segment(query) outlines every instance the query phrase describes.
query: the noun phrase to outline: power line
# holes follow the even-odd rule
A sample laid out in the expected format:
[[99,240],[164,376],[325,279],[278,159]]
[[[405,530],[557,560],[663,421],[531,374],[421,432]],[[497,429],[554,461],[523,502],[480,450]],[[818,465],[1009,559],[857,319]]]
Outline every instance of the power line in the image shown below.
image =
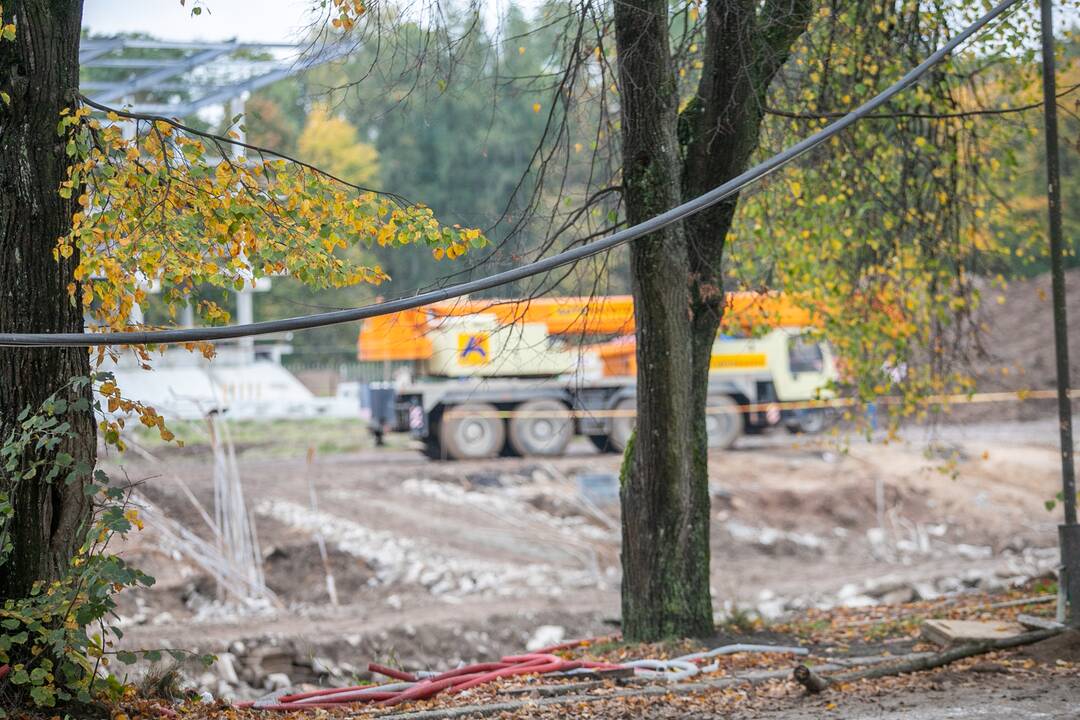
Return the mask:
[[914,84],[932,67],[1019,0],[1002,0],[892,85],[865,103],[819,131],[708,192],[635,226],[616,232],[610,236],[512,269],[474,280],[408,297],[362,307],[291,318],[224,327],[105,333],[0,333],[0,346],[79,347],[184,343],[232,339],[272,333],[294,331],[355,321],[402,311],[490,289],[550,271],[601,253],[676,223],[732,196],[751,184],[772,173],[871,114],[900,92]]

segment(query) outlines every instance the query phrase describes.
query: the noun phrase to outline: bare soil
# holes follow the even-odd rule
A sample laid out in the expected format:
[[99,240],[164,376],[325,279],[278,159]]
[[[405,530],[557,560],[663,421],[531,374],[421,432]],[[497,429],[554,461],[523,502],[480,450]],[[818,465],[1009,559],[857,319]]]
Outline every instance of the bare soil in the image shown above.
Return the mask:
[[[446,658],[476,659],[521,647],[540,623],[562,626],[567,635],[609,633],[619,609],[617,456],[596,454],[582,442],[570,456],[547,461],[507,458],[484,462],[436,463],[411,450],[369,451],[336,455],[263,459],[257,448],[240,455],[240,469],[262,544],[267,581],[281,605],[250,608],[220,596],[207,574],[184,557],[163,552],[151,527],[129,539],[121,551],[159,580],[152,589],[121,596],[126,646],[160,646],[164,639],[201,650],[222,651],[235,642],[262,643],[269,637],[362,664],[361,652],[393,653],[415,667]],[[925,434],[913,431],[910,438],[885,444],[853,440],[846,445],[780,434],[746,439],[738,449],[712,455],[710,468],[713,504],[713,590],[718,617],[744,613],[769,619],[805,608],[907,600],[1002,586],[1050,572],[1056,564],[1056,516],[1043,507],[1058,489],[1056,437],[1037,422],[989,425],[984,438],[976,426],[936,431],[949,453],[927,454]],[[141,491],[173,518],[209,538],[201,518],[179,487],[182,481],[206,508],[213,506],[210,457],[187,452],[170,457],[162,464],[124,457],[124,469],[132,480],[145,479]],[[324,567],[314,540],[318,532],[325,539],[341,605],[329,605]],[[580,479],[582,475],[608,474],[610,486],[583,492]],[[315,484],[320,510],[310,509],[308,478]],[[505,641],[491,640],[495,616]]]
[[[982,304],[976,320],[984,330],[980,348],[971,355],[971,367],[980,392],[1053,389],[1056,381],[1051,282],[1049,273],[1028,279],[1012,281],[1003,289],[989,285],[982,290]],[[1080,387],[1080,302],[1080,269],[1073,269],[1066,272],[1069,347],[1070,357],[1070,384],[1072,388]],[[1055,407],[1055,400],[1031,400],[1024,403],[995,404],[993,411],[997,419],[1030,419],[1052,414]],[[955,414],[965,418],[976,419],[980,416],[972,409],[958,409]],[[1080,411],[1080,400],[1073,400],[1073,413]]]

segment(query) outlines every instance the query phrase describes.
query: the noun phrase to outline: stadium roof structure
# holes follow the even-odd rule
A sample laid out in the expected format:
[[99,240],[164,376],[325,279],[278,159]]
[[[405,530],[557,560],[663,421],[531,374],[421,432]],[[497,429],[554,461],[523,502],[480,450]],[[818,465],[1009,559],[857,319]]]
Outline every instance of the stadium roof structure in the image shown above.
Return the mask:
[[83,38],[80,49],[82,71],[81,92],[98,103],[123,105],[133,112],[181,117],[190,116],[204,107],[227,104],[231,100],[275,82],[345,56],[354,47],[349,43],[326,44],[322,46],[231,41],[215,42],[180,42],[125,37]]

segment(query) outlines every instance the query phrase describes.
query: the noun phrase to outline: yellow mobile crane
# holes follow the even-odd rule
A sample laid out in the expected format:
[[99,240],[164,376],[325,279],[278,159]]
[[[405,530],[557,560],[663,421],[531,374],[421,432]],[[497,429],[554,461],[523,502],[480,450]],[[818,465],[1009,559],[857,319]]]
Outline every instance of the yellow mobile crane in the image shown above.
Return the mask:
[[[630,296],[546,298],[527,300],[456,300],[362,321],[357,350],[362,361],[407,361],[408,375],[373,411],[373,422],[424,440],[427,455],[437,458],[467,459],[509,454],[542,456],[561,455],[575,433],[585,435],[601,450],[623,451],[634,426],[636,374],[633,303]],[[837,373],[828,345],[808,338],[812,315],[777,294],[729,293],[724,325],[712,349],[707,425],[710,447],[728,448],[743,434],[782,424],[795,431],[816,432],[824,425],[823,411],[815,409],[783,411],[771,404],[824,397]],[[771,327],[764,335],[750,337],[751,327]]]

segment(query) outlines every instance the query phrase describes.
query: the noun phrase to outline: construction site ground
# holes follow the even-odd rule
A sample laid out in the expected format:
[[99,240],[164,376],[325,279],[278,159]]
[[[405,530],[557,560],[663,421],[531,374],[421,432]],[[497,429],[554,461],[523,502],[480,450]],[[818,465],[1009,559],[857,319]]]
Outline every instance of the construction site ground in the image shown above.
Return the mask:
[[[330,717],[383,718],[390,720],[442,720],[477,717],[516,718],[700,718],[802,720],[833,717],[851,720],[945,720],[976,717],[1027,720],[1072,720],[1080,708],[1080,633],[1072,631],[1008,650],[976,654],[928,671],[840,681],[818,694],[810,694],[791,678],[794,665],[805,664],[824,677],[829,669],[889,667],[919,654],[939,658],[942,648],[920,636],[920,623],[929,618],[1015,622],[1021,613],[1049,618],[1054,610],[1037,581],[996,593],[975,592],[934,600],[865,607],[805,611],[768,626],[759,622],[722,625],[714,638],[637,646],[604,639],[558,652],[565,659],[591,658],[618,663],[640,657],[663,658],[734,642],[796,645],[808,650],[808,655],[739,653],[720,657],[716,665],[691,678],[669,682],[641,677],[591,680],[570,677],[526,676],[501,679],[458,694],[443,693],[431,699],[382,708],[374,704],[317,710],[274,712],[271,716],[291,718]],[[153,696],[154,688],[147,688],[112,707],[114,717],[187,717],[196,720],[243,720],[267,716],[265,709],[238,709],[225,701],[173,700]]]
[[[480,462],[432,462],[397,437],[392,449],[369,448],[361,424],[319,421],[292,435],[284,424],[264,441],[247,441],[237,426],[238,467],[255,521],[272,599],[246,604],[221,594],[212,579],[149,524],[121,545],[122,554],[157,578],[154,588],[122,594],[120,612],[126,648],[176,647],[228,656],[237,677],[194,671],[191,680],[216,696],[241,699],[263,695],[271,674],[301,683],[371,679],[365,665],[376,660],[414,669],[447,668],[521,651],[532,640],[609,635],[619,629],[618,455],[598,454],[585,442],[576,442],[569,456],[548,460],[502,458]],[[771,434],[743,439],[735,449],[711,456],[713,591],[717,617],[770,625],[813,608],[855,608],[1000,591],[1022,582],[1046,592],[1057,561],[1055,514],[1045,508],[1060,486],[1055,422],[1048,419],[906,429],[898,439]],[[207,509],[213,506],[212,455],[191,426],[186,447],[160,446],[105,461],[140,485],[137,491],[169,519],[209,538],[192,497]],[[317,539],[325,542],[340,604],[330,605]]]
[[[362,421],[315,420],[231,423],[239,475],[257,531],[270,598],[244,602],[228,594],[174,540],[180,530],[213,539],[201,513],[214,514],[213,454],[199,423],[171,425],[186,444],[180,448],[137,434],[128,453],[104,457],[105,470],[137,484],[136,496],[151,507],[146,528],[118,546],[123,555],[158,579],[154,587],[120,595],[121,644],[129,649],[172,647],[217,654],[225,660],[210,670],[185,666],[187,683],[220,699],[253,699],[276,685],[351,684],[373,680],[366,667],[371,660],[410,669],[446,669],[572,638],[604,636],[619,631],[619,455],[598,454],[586,440],[576,439],[567,456],[548,460],[507,457],[475,462],[430,462],[406,437],[391,436],[387,448],[374,448]],[[710,455],[712,514],[712,589],[717,619],[753,628],[758,642],[783,637],[782,625],[823,612],[857,620],[874,643],[918,636],[915,624],[896,624],[906,603],[924,617],[993,593],[1047,594],[1053,591],[1061,508],[1046,510],[1060,490],[1058,435],[1052,401],[971,404],[932,427],[907,425],[895,439],[849,433],[809,437],[779,431],[742,438],[734,449]],[[1064,697],[1078,697],[1076,668],[1055,660],[1044,664],[1002,663],[1009,671],[961,671],[978,660],[901,680],[881,679],[843,692],[843,717],[967,717],[955,708],[978,708],[984,717],[1076,717],[1075,705],[1056,715]],[[984,290],[985,354],[972,359],[980,391],[1044,389],[1053,384],[1050,324],[1031,320],[1049,314],[1047,277]],[[713,712],[728,717],[823,717],[837,694],[804,700],[789,680],[775,680],[749,693],[730,689],[706,694]],[[637,717],[636,702],[658,717],[699,716],[686,699],[653,697],[582,710],[600,717]],[[333,575],[339,603],[329,602],[326,569]],[[1074,386],[1080,383],[1080,348],[1074,343]],[[563,706],[527,716],[567,715]],[[1080,273],[1070,272],[1070,289],[1080,288]],[[1000,700],[1010,712],[992,710]]]

